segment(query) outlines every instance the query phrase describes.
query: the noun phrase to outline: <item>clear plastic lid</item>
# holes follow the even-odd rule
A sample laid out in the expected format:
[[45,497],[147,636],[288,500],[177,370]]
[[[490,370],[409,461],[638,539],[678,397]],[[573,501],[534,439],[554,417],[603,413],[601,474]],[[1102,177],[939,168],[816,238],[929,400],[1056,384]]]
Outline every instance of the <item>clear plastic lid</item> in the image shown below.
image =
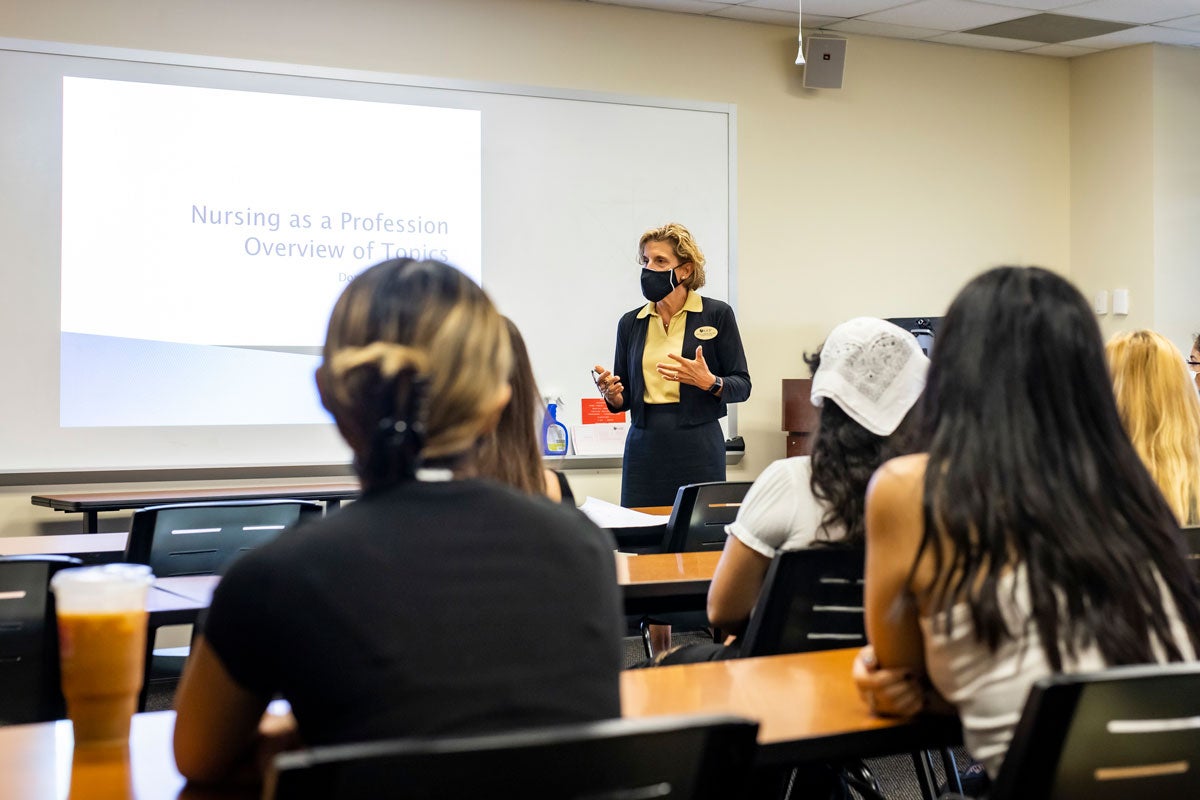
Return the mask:
[[132,610],[141,610],[145,608],[147,591],[155,579],[148,565],[117,563],[98,566],[65,569],[56,573],[51,581],[50,588],[55,593],[58,612],[98,612]]

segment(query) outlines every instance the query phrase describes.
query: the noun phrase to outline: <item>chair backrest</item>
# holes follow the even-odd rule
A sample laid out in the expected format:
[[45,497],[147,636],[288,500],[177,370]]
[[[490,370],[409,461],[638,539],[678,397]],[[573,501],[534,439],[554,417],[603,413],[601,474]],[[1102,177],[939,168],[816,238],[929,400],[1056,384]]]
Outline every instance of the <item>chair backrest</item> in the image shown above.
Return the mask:
[[1128,798],[1169,798],[1200,797],[1200,663],[1113,668],[1099,673],[1053,676],[1034,683],[991,795],[994,800],[1049,800],[1124,800]]
[[1200,526],[1194,526],[1192,527],[1181,527],[1181,531],[1187,556],[1194,576],[1200,579]]
[[860,548],[829,545],[782,552],[773,559],[741,643],[740,653],[744,657],[815,651],[860,646],[866,643],[863,603],[864,551]]
[[663,552],[687,552],[723,549],[726,540],[725,525],[734,521],[741,503],[752,484],[748,482],[713,482],[684,485],[678,489],[670,517],[666,526],[663,542]]
[[584,798],[720,798],[740,796],[756,746],[757,722],[726,716],[687,716],[608,721],[465,738],[406,740],[318,748],[279,755],[263,796],[283,800],[371,800],[375,798],[462,800],[484,797],[520,797],[526,800]]
[[71,556],[0,556],[0,724],[20,724],[53,720],[65,717],[65,708],[60,686],[57,629],[53,596],[49,589],[50,578],[61,568],[80,565],[81,561]]
[[157,577],[216,574],[243,553],[256,548],[275,538],[284,530],[308,518],[321,515],[321,504],[312,501],[286,499],[280,500],[231,501],[153,506],[137,510],[133,516],[125,556],[127,562],[148,564]]

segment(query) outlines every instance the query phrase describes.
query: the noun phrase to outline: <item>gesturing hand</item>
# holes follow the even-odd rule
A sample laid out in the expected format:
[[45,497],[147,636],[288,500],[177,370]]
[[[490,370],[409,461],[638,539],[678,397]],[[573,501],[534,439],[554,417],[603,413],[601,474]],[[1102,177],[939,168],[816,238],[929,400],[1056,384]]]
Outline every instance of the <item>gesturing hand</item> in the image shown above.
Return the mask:
[[595,365],[593,369],[593,378],[604,399],[612,406],[619,408],[622,404],[621,400],[624,388],[618,376],[612,374],[600,365]]
[[668,381],[683,383],[698,387],[703,390],[707,390],[712,386],[716,379],[709,369],[703,355],[702,346],[697,346],[695,353],[695,359],[688,359],[676,354],[667,354],[673,363],[660,362],[656,364],[656,369],[663,378]]

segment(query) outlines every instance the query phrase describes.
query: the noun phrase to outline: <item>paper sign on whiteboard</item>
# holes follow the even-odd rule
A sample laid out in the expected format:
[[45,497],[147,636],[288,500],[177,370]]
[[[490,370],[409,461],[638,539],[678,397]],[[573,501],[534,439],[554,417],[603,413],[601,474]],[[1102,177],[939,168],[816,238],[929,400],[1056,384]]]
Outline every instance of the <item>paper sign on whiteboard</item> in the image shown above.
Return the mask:
[[572,441],[576,455],[623,455],[625,441],[629,426],[628,422],[615,424],[593,424],[572,426],[571,431]]
[[607,405],[603,399],[595,398],[583,398],[581,402],[581,421],[585,424],[597,424],[602,423],[617,424],[626,422],[626,412],[613,413],[608,411]]

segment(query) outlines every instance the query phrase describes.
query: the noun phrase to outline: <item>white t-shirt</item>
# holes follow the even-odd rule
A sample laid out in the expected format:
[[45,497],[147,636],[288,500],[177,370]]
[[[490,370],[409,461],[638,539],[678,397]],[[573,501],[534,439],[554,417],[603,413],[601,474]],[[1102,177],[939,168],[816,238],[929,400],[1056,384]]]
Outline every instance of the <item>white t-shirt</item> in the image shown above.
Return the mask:
[[[811,488],[811,464],[808,455],[775,461],[767,467],[754,482],[744,499],[734,522],[726,526],[726,531],[751,549],[769,558],[774,558],[779,551],[806,548],[816,539],[826,507],[813,494]],[[846,532],[838,523],[821,536],[834,540],[842,539]]]

